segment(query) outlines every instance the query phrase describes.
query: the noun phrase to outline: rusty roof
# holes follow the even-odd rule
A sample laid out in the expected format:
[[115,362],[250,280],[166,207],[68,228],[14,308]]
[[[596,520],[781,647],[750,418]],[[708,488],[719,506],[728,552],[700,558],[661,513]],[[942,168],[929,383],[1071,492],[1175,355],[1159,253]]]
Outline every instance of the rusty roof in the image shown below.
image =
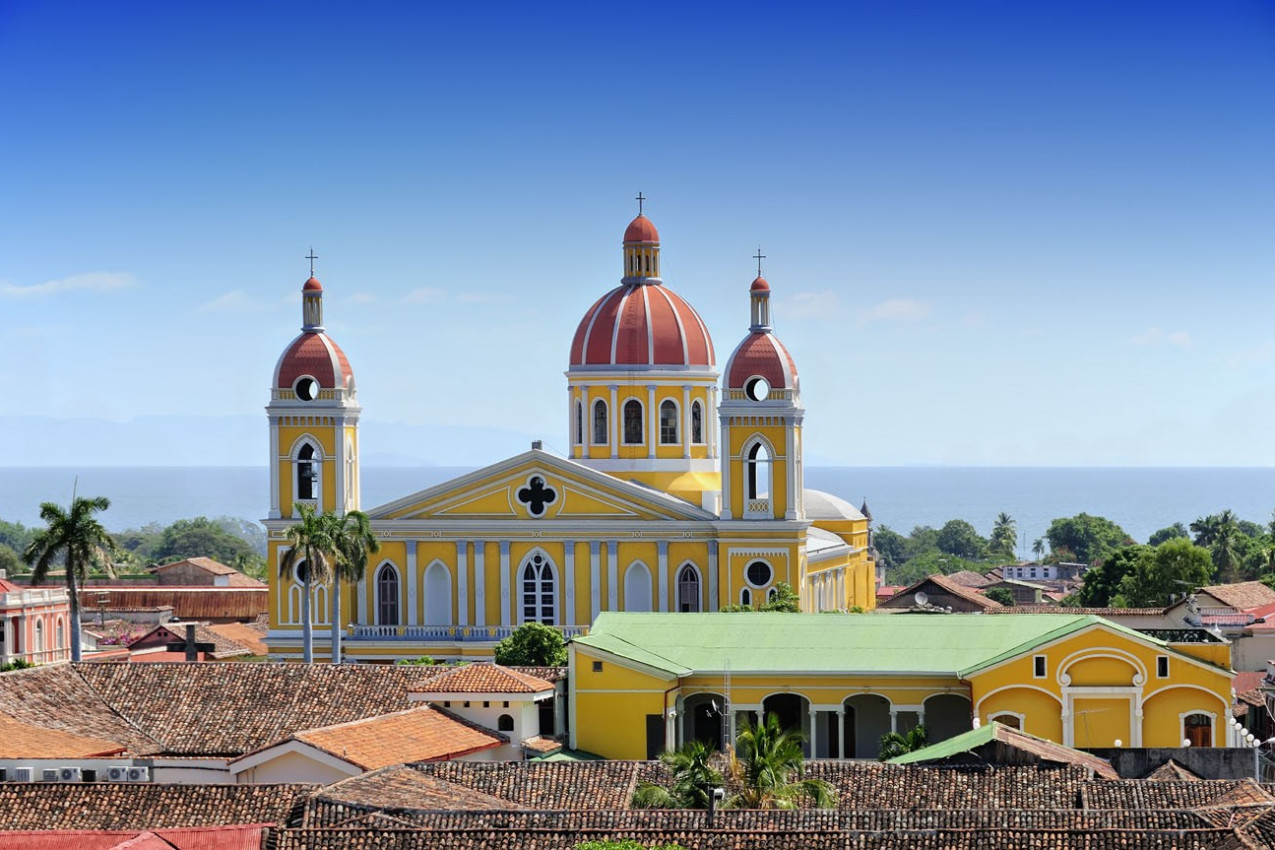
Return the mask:
[[97,601],[99,594],[106,597],[105,610],[151,609],[168,606],[174,608],[174,615],[184,620],[228,620],[251,621],[268,609],[268,587],[201,587],[151,586],[137,588],[109,586],[83,588],[80,592],[81,605],[84,610],[95,611],[100,607]]
[[1210,586],[1200,588],[1197,594],[1209,594],[1226,605],[1239,610],[1244,610],[1261,607],[1275,603],[1275,590],[1259,581],[1249,581]]

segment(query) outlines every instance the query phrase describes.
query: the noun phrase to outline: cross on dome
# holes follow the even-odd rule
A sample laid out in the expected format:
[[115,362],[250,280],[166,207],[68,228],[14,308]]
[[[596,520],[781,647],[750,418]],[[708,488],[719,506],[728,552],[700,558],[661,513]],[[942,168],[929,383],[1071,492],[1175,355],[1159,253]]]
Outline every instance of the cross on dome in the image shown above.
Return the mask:
[[643,216],[643,203],[645,199],[643,193],[639,190],[639,194],[635,197],[639,204],[639,216]]
[[762,276],[762,265],[761,261],[767,257],[761,253],[761,247],[759,246],[757,250],[757,254],[753,255],[757,262],[757,274],[759,278]]
[[305,258],[310,260],[310,277],[313,278],[314,276],[314,260],[318,258],[318,255],[315,254],[311,245],[310,249],[310,253]]

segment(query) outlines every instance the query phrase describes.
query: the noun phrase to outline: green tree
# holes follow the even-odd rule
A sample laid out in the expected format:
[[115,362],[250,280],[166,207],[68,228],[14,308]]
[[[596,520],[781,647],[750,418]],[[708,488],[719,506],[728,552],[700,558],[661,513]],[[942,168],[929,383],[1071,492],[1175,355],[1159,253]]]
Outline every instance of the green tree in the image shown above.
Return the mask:
[[987,547],[987,541],[981,537],[970,523],[964,520],[954,519],[949,521],[938,531],[937,547],[945,553],[967,559],[976,559],[981,557]]
[[1017,543],[1017,529],[1015,520],[1005,512],[1000,512],[995,520],[989,543],[990,552],[1001,554],[1013,559]]
[[693,740],[684,744],[675,751],[662,753],[660,759],[669,771],[671,779],[668,787],[647,782],[639,783],[632,796],[631,804],[633,808],[688,809],[706,809],[713,789],[721,786],[723,782],[721,774],[710,765],[710,758],[713,752],[703,741]]
[[0,570],[5,570],[8,575],[14,575],[20,571],[20,568],[24,566],[18,553],[7,545],[0,544]]
[[361,511],[351,511],[342,515],[325,513],[323,520],[327,525],[327,535],[329,542],[333,584],[331,596],[331,664],[341,664],[341,589],[344,582],[357,583],[364,578],[369,554],[380,551],[380,544],[372,532],[369,518]]
[[1089,564],[1101,559],[1116,549],[1133,542],[1122,528],[1104,517],[1090,515],[1083,512],[1073,517],[1053,519],[1046,534],[1051,550],[1061,558],[1064,549],[1079,562]]
[[882,736],[880,740],[880,751],[878,759],[883,762],[925,748],[928,744],[926,731],[924,725],[918,725],[905,733],[889,732]]
[[984,596],[1005,606],[1011,607],[1017,604],[1012,593],[1008,588],[1002,587],[996,587],[985,591]]
[[939,531],[931,526],[914,526],[907,539],[907,545],[908,559],[913,558],[925,553],[939,550]]
[[403,658],[395,661],[395,665],[402,666],[432,666],[436,663],[433,657],[426,655],[422,655],[414,658]]
[[1089,568],[1083,575],[1083,583],[1075,595],[1080,606],[1085,607],[1106,607],[1111,605],[1113,597],[1121,592],[1121,584],[1150,547],[1137,544],[1116,549],[1099,563]]
[[46,502],[41,505],[40,515],[47,527],[36,532],[23,553],[23,560],[32,567],[32,585],[38,585],[44,581],[54,563],[60,560],[65,567],[64,576],[69,595],[72,661],[81,661],[81,625],[78,586],[86,581],[90,567],[99,566],[109,575],[115,575],[112,559],[118,547],[94,514],[108,510],[110,503],[106,497],[85,498],[75,496],[68,512],[55,503]]
[[332,574],[333,550],[330,533],[332,525],[310,505],[297,503],[296,507],[300,521],[287,529],[288,547],[280,561],[279,576],[286,580],[296,576],[300,578],[303,584],[301,605],[303,652],[303,661],[308,664],[313,662],[313,626],[311,612],[311,593],[314,585],[326,583]]
[[777,714],[769,712],[761,725],[755,727],[746,721],[728,760],[728,773],[733,783],[741,791],[727,801],[727,807],[753,809],[794,809],[804,800],[809,800],[816,808],[831,808],[835,803],[835,789],[823,780],[804,778],[805,761],[802,746],[805,737],[798,731],[783,728]]
[[1046,549],[1046,543],[1044,538],[1037,538],[1033,543],[1032,550],[1035,557],[1038,561],[1043,557]]
[[16,552],[22,552],[31,544],[37,529],[27,527],[20,523],[0,520],[0,544],[9,548]]
[[494,651],[496,664],[508,666],[561,666],[567,663],[567,653],[562,635],[557,629],[537,622],[527,622],[515,629],[512,633],[497,644]]
[[1217,514],[1199,518],[1191,524],[1190,529],[1195,535],[1195,544],[1210,551],[1213,563],[1218,569],[1221,580],[1225,582],[1236,581],[1236,568],[1238,560],[1237,539],[1240,535],[1237,519],[1233,511],[1226,509]]
[[1208,550],[1193,544],[1189,540],[1175,539],[1162,544],[1154,549],[1145,546],[1132,571],[1121,581],[1118,598],[1130,607],[1157,607],[1170,604],[1173,598],[1190,592],[1209,583],[1213,572],[1213,562]]
[[907,539],[897,532],[882,524],[872,532],[872,542],[883,565],[888,569],[902,565],[908,558],[908,549]]
[[1158,530],[1151,535],[1148,541],[1148,545],[1156,546],[1173,539],[1187,539],[1189,535],[1187,528],[1180,522],[1176,522],[1171,525]]
[[241,556],[256,554],[256,549],[245,540],[226,530],[215,521],[201,516],[190,519],[178,520],[163,530],[157,543],[149,553],[150,559],[158,563],[166,563],[190,557],[208,557],[229,565]]
[[772,594],[768,597],[766,602],[759,606],[759,611],[766,612],[779,612],[796,613],[800,612],[800,598],[788,582],[777,582],[772,589]]

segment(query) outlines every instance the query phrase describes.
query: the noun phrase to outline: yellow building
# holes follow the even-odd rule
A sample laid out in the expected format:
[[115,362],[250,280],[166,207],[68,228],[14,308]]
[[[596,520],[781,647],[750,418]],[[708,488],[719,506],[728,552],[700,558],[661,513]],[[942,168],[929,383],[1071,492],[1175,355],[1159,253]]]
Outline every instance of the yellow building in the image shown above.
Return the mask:
[[807,754],[828,758],[875,758],[882,735],[924,724],[933,743],[995,720],[1048,740],[1080,748],[1196,746],[1231,746],[1229,646],[1224,643],[1168,643],[1091,615],[1035,614],[902,614],[826,615],[759,613],[682,615],[611,613],[600,616],[589,634],[570,643],[569,691],[572,747],[612,758],[643,759],[692,739],[719,745],[734,738],[743,722],[755,723],[770,711],[807,736]]
[[[624,232],[622,281],[587,310],[570,344],[567,378],[569,458],[533,446],[528,452],[378,507],[361,507],[359,495],[359,405],[350,361],[322,327],[322,287],[312,275],[303,287],[303,331],[285,350],[275,369],[268,412],[270,440],[269,562],[279,565],[298,502],[325,511],[366,510],[383,547],[362,581],[343,588],[340,613],[347,653],[355,661],[386,661],[425,654],[440,658],[489,655],[493,644],[522,622],[537,621],[580,635],[602,611],[703,612],[733,604],[760,605],[785,581],[799,593],[803,609],[811,611],[874,607],[876,574],[869,548],[869,521],[858,509],[833,495],[804,489],[802,429],[804,414],[796,365],[772,329],[769,285],[759,274],[749,287],[749,329],[719,375],[711,337],[699,314],[660,279],[660,237],[641,213]],[[272,570],[269,644],[274,657],[297,657],[300,644],[301,583],[278,578]],[[331,621],[328,587],[311,589],[316,657],[327,657]]]

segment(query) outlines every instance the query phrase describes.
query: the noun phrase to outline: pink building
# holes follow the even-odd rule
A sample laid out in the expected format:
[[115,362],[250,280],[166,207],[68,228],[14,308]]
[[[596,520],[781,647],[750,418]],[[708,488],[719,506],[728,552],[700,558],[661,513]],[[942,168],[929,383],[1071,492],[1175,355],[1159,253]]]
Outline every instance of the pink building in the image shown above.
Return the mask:
[[0,622],[4,626],[0,631],[0,666],[20,659],[33,663],[71,660],[69,592],[62,586],[22,587],[0,576]]

